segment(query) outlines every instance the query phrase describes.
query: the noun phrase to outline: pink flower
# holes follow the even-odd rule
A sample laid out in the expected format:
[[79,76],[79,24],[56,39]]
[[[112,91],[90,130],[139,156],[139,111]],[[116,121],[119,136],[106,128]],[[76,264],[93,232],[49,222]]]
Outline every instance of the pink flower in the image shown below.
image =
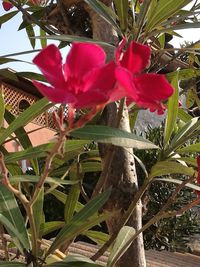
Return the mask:
[[97,105],[103,104],[117,100],[124,96],[124,89],[114,87],[116,82],[115,75],[115,71],[116,65],[113,61],[107,64],[105,64],[106,55],[103,49],[99,46],[94,44],[78,43],[74,43],[68,55],[67,56],[65,64],[62,64],[62,58],[59,49],[54,45],[50,45],[45,48],[35,57],[33,61],[40,69],[46,78],[51,87],[37,81],[33,81],[34,85],[38,88],[39,91],[51,101],[55,103],[68,103],[74,108],[93,107]]
[[5,11],[9,11],[12,7],[13,9],[13,5],[8,1],[4,1],[3,0],[2,5]]
[[116,59],[119,67],[116,70],[116,77],[119,83],[119,85],[125,88],[128,94],[128,98],[129,102],[135,102],[139,106],[145,108],[149,108],[153,112],[157,110],[158,114],[163,114],[165,107],[161,101],[167,100],[173,93],[173,89],[166,79],[164,75],[157,74],[151,73],[142,73],[143,70],[148,66],[150,58],[151,51],[149,47],[132,41],[125,52],[122,51],[127,41],[123,40],[119,46],[116,51]]

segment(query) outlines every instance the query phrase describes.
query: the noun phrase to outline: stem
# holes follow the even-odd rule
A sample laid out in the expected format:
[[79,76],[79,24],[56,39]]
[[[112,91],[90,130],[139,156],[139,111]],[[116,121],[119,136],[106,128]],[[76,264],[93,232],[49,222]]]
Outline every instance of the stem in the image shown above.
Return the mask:
[[29,205],[32,206],[35,202],[37,198],[37,197],[41,190],[44,184],[45,180],[47,177],[50,171],[52,162],[55,156],[59,153],[61,149],[64,144],[64,143],[66,136],[66,134],[70,131],[66,130],[61,132],[57,142],[54,146],[53,148],[46,159],[45,165],[44,168],[43,173],[40,178],[40,179],[37,184],[31,200],[30,201]]

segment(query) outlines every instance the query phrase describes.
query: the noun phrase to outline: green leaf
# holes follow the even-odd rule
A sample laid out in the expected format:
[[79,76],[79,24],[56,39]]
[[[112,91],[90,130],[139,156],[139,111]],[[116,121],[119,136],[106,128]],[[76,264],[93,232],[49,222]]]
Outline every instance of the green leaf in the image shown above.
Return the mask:
[[32,72],[17,72],[17,76],[20,77],[31,79],[37,80],[39,81],[46,82],[46,81],[45,77],[41,74],[36,73]]
[[181,108],[179,108],[178,111],[178,118],[182,120],[182,121],[186,123],[187,122],[191,120],[192,118],[192,116],[190,115]]
[[96,264],[90,259],[85,256],[76,254],[72,255],[68,255],[63,261],[63,262],[68,264],[72,264],[72,265],[68,265],[66,266],[71,266],[73,265],[75,267],[81,266],[88,267],[101,267],[101,265]]
[[[41,239],[42,235],[41,231],[41,227],[43,220],[43,212],[44,196],[44,187],[42,187],[42,188],[37,196],[36,200],[33,205],[32,207],[33,211],[33,219],[35,223],[35,228],[38,241],[39,240]],[[39,249],[39,248],[40,247],[36,248]],[[37,253],[39,252],[38,250]]]
[[129,1],[127,0],[122,0],[124,1],[119,0],[115,0],[114,2],[117,12],[117,13],[120,23],[121,28],[123,31],[127,29],[128,23],[128,17]]
[[[170,178],[157,178],[153,181],[162,181],[176,184],[180,184],[179,185],[183,183],[183,181],[181,180]],[[200,191],[200,186],[195,185],[195,184],[188,183],[184,186],[194,190]]]
[[[67,195],[62,192],[55,189],[52,191],[51,190],[51,194],[57,198],[55,199],[57,199],[64,204],[66,203]],[[75,211],[77,212],[81,210],[81,209],[85,206],[79,202],[76,203]]]
[[79,234],[84,231],[91,228],[93,226],[103,220],[105,220],[106,215],[102,215],[96,216],[94,218],[94,215],[105,203],[108,199],[110,195],[110,190],[108,190],[103,193],[99,195],[86,204],[83,209],[76,213],[70,222],[63,227],[56,237],[51,246],[47,252],[47,255],[51,254],[51,253],[65,242],[72,239]]
[[5,106],[5,104],[2,89],[0,92],[0,129],[2,127],[4,120]]
[[35,118],[46,110],[50,108],[54,104],[49,104],[49,101],[45,98],[41,98],[43,99],[39,100],[28,108],[17,117],[5,130],[0,136],[0,144],[1,144],[14,132],[19,128],[22,126],[26,125],[29,122]]
[[183,157],[179,157],[177,158],[171,158],[168,160],[173,161],[177,161],[178,160],[180,162],[184,162],[188,165],[190,165],[194,167],[197,167],[197,159],[195,158]]
[[40,49],[34,49],[36,50],[33,49],[31,50],[29,50],[15,53],[3,55],[2,57],[7,57],[16,56],[28,54],[39,52],[42,50]]
[[[66,242],[73,240],[75,237],[79,235],[84,233],[87,230],[95,226],[100,224],[101,222],[105,221],[113,215],[110,213],[104,213],[104,214],[92,216],[89,218],[82,220],[74,220],[74,217],[71,222],[62,228],[58,235],[57,235],[55,240],[52,244],[48,251],[47,250],[47,255],[52,254],[55,250],[56,249]],[[77,214],[74,216],[75,217]]]
[[102,265],[94,264],[96,263],[91,263],[80,261],[75,261],[71,262],[56,262],[45,266],[49,267],[47,266],[52,267],[102,267]]
[[0,261],[0,263],[1,267],[26,267],[26,265],[24,263],[18,262],[2,261]]
[[63,221],[52,221],[50,222],[45,222],[45,223],[41,225],[40,230],[40,236],[44,236],[56,230],[58,230],[64,226],[65,224],[65,222]]
[[4,64],[12,62],[17,62],[24,63],[33,64],[27,61],[17,59],[13,58],[0,57],[0,64]]
[[[16,73],[12,72],[6,68],[2,68],[4,69],[0,69],[0,75],[3,77],[16,81],[18,81],[18,79]],[[1,61],[1,56],[0,59]]]
[[[64,214],[65,222],[68,223],[73,217],[75,211],[76,205],[77,201],[78,202],[80,194],[80,186],[79,184],[75,184],[70,188],[69,193],[66,200],[64,208]],[[78,173],[77,164],[76,164],[70,168],[70,180],[72,181],[76,181],[78,182],[80,178],[78,177]]]
[[35,46],[35,38],[32,37],[35,37],[35,33],[32,25],[30,23],[27,27],[26,25],[26,31],[31,45],[34,50]]
[[[15,134],[23,149],[25,149],[33,146],[28,135],[23,127],[20,127],[14,131]],[[16,117],[7,110],[5,110],[5,120],[7,121],[8,125],[14,122],[15,118]],[[40,173],[39,172],[39,168],[37,160],[33,158],[30,158],[32,165],[33,168],[36,174]]]
[[117,31],[120,36],[124,36],[123,35],[120,28],[119,27],[116,22],[115,13],[113,14],[112,10],[101,2],[97,0],[84,0],[87,4],[91,6],[98,14],[99,15],[103,18],[110,24],[111,24],[116,31]]
[[[43,39],[40,39],[42,49],[43,48],[47,46],[47,39],[46,38],[41,38]],[[40,35],[41,37],[45,37],[46,36],[46,32],[44,30],[40,28]]]
[[71,43],[72,42],[76,42],[93,43],[98,44],[102,46],[107,46],[113,48],[114,51],[115,47],[115,46],[106,42],[96,40],[89,38],[71,35],[61,34],[63,35],[55,35],[39,36],[35,36],[35,39],[43,39],[56,40],[66,42],[66,41]]
[[196,144],[189,145],[180,149],[177,150],[177,153],[181,153],[179,154],[184,153],[192,153],[197,152],[197,154],[200,150],[200,143],[194,143]]
[[27,231],[25,227],[25,223],[24,218],[23,218],[17,203],[13,194],[2,184],[1,183],[0,190],[0,210],[1,218],[2,222],[15,243],[19,248],[22,253],[24,248],[28,250],[29,248],[30,250],[30,245],[28,236]]
[[[6,164],[15,162],[21,160],[25,159],[38,158],[42,158],[47,156],[49,151],[52,149],[55,144],[56,143],[50,142],[52,143],[43,144],[35,147],[31,147],[18,152],[12,152],[6,155],[5,154],[5,159],[4,159]],[[72,154],[78,150],[79,150],[84,147],[84,145],[88,144],[91,141],[85,140],[68,140],[66,141],[65,142],[65,151],[66,155],[71,154]],[[21,137],[23,138],[24,135],[22,133]]]
[[23,238],[19,231],[15,227],[5,216],[0,213],[0,223],[4,226],[11,237],[12,237],[13,241],[17,247],[20,251],[22,254],[25,248],[26,250],[26,248],[22,242],[22,238]]
[[[19,182],[30,182],[37,183],[39,181],[40,177],[41,176],[29,175],[15,175],[10,177],[10,182],[13,184],[15,184]],[[48,177],[45,179],[45,183],[49,183],[59,185],[63,184],[66,185],[73,185],[77,183],[77,181],[64,180],[59,178]]]
[[134,228],[133,227],[125,226],[121,228],[114,244],[108,259],[107,267],[113,267],[115,264],[123,254],[128,248],[131,244],[131,242],[128,247],[127,244],[131,239],[132,239],[136,232]]
[[143,138],[132,133],[120,130],[120,129],[97,125],[88,125],[84,127],[74,131],[69,134],[72,136],[78,138],[84,139],[93,140],[97,141],[101,143],[110,143],[117,146],[128,147],[130,147],[138,149],[157,149],[158,147],[149,141]]
[[145,31],[148,32],[155,27],[159,27],[160,24],[164,21],[168,19],[174,15],[178,12],[179,12],[181,8],[185,7],[187,4],[191,2],[191,0],[167,0],[169,1],[163,0],[159,0],[154,8],[154,10],[149,18],[147,22]]
[[177,148],[185,143],[190,137],[192,135],[196,132],[198,136],[200,129],[200,121],[199,117],[196,117],[187,122],[177,133],[172,140],[170,146],[170,151],[172,151],[176,148]]
[[164,146],[165,148],[168,144],[171,136],[173,132],[176,121],[177,116],[178,112],[179,104],[179,95],[178,76],[178,71],[177,74],[173,79],[171,83],[174,89],[174,91],[173,95],[169,98],[168,103],[168,109],[167,116],[165,124],[164,137]]
[[196,173],[194,169],[191,167],[184,166],[183,164],[176,162],[166,161],[162,161],[157,163],[152,167],[150,174],[151,177],[155,177],[170,174],[182,174],[190,176],[192,176]]
[[105,233],[97,231],[91,230],[89,230],[83,233],[83,234],[99,245],[103,245],[105,242],[109,240],[109,235]]
[[93,161],[89,161],[87,162],[82,162],[81,165],[81,170],[83,173],[90,172],[98,172],[102,171],[102,166],[101,162]]
[[13,11],[8,13],[7,13],[1,16],[0,17],[0,27],[1,29],[1,25],[4,23],[8,21],[16,15],[19,11]]
[[[193,78],[198,77],[200,74],[200,70],[198,69],[190,68],[192,69],[183,69],[179,70],[179,79],[181,80]],[[173,71],[175,72],[171,72],[167,74],[166,73],[167,78],[171,81],[174,77],[175,76],[177,75],[177,71]]]

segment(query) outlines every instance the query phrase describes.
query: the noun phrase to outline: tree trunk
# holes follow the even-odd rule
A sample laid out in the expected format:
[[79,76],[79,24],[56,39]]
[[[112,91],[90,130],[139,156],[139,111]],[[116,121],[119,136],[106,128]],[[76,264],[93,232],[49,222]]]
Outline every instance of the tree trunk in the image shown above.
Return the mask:
[[[108,229],[110,234],[115,233],[118,229],[118,224],[120,219],[129,206],[134,195],[138,188],[137,177],[135,166],[135,161],[133,155],[133,149],[131,149],[120,147],[114,147],[111,159],[110,154],[107,150],[106,146],[100,146],[100,151],[102,155],[102,161],[111,160],[107,175],[107,178],[104,185],[104,189],[108,188],[112,185],[112,191],[111,196],[105,208],[107,211],[117,211],[117,215],[112,217],[107,223]],[[115,266],[118,267],[146,267],[143,239],[142,233],[132,244]],[[101,40],[107,42],[116,42],[116,36],[111,25],[109,24],[96,13],[89,9],[90,16],[92,20],[93,38],[97,40]],[[108,105],[105,109],[102,115],[101,122],[106,125],[112,126],[116,123],[117,117],[117,104],[113,103]],[[141,202],[139,202],[133,214],[127,224],[128,225],[133,227],[137,230],[142,227],[142,207]],[[120,128],[126,131],[130,131],[129,118],[127,107],[124,107],[123,114],[120,124]],[[109,59],[113,57],[113,51],[107,48],[107,55]],[[108,5],[113,1],[101,1]],[[108,157],[106,160],[106,153]]]
[[[120,147],[112,147],[112,157],[106,159],[106,153],[109,156],[108,150],[110,150],[110,146],[103,145],[105,146],[100,146],[100,152],[102,155],[102,162],[104,163],[110,161],[109,167],[107,173],[107,179],[104,184],[104,190],[112,185],[112,191],[111,196],[105,208],[107,211],[118,211],[117,215],[112,217],[107,223],[108,229],[110,234],[114,233],[118,230],[118,224],[120,219],[130,204],[138,188],[134,157],[133,156],[133,151],[134,150]],[[66,34],[76,34],[76,30],[72,31],[74,25],[70,25],[63,8],[68,8],[73,5],[79,5],[87,11],[91,20],[92,27],[93,39],[112,43],[116,43],[118,40],[117,36],[113,30],[112,26],[102,18],[82,0],[58,0],[59,5],[50,12],[47,21],[50,25],[53,25],[62,32]],[[146,265],[142,233],[129,248],[116,265],[116,267],[145,267]],[[103,112],[100,122],[106,125],[115,127],[117,118],[117,104],[113,103],[107,106]],[[141,202],[139,202],[135,211],[128,222],[127,225],[134,227],[137,230],[141,228],[142,224],[142,211]],[[119,124],[120,128],[127,131],[130,131],[128,112],[126,106],[123,111],[123,116]],[[112,48],[104,47],[107,54],[107,60],[113,59],[114,51]],[[100,0],[109,7],[113,1],[111,0]],[[104,171],[106,167],[105,164],[103,164]]]

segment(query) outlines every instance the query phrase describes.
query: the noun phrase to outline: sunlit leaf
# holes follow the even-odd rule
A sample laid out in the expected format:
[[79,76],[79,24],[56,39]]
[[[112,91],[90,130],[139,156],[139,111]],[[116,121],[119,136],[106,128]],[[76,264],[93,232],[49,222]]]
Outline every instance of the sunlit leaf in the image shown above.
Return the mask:
[[191,167],[184,166],[183,164],[177,162],[167,161],[159,161],[161,162],[157,162],[152,168],[150,174],[151,177],[155,177],[170,174],[182,174],[190,176],[192,176],[196,173],[194,169]]
[[23,249],[30,249],[30,245],[28,236],[27,231],[25,227],[25,222],[14,196],[3,184],[1,184],[0,189],[0,205],[1,223],[3,223],[8,232],[11,236],[14,242],[18,247],[21,251],[23,254]]
[[131,244],[131,242],[129,246],[127,246],[127,244],[132,238],[134,236],[136,232],[134,228],[129,226],[123,226],[120,230],[115,242],[112,249],[108,259],[108,263],[107,266],[109,267],[113,267],[118,260],[128,248]]
[[171,136],[173,132],[176,121],[177,116],[178,112],[179,102],[179,95],[178,76],[178,71],[177,74],[172,81],[172,83],[171,83],[174,89],[174,91],[173,95],[169,98],[168,103],[167,116],[165,124],[164,137],[164,146],[165,148],[168,144]]
[[41,114],[46,110],[50,108],[54,104],[49,104],[49,102],[46,98],[42,98],[44,99],[39,100],[34,104],[32,105],[19,115],[6,129],[0,136],[0,144],[1,144],[15,131],[22,126],[24,126],[29,122]]
[[125,147],[130,147],[138,149],[157,149],[158,147],[149,141],[143,138],[132,133],[127,132],[116,128],[106,127],[108,126],[92,125],[88,125],[84,127],[74,131],[70,133],[71,136],[83,139],[93,140],[97,141],[101,143],[110,143],[114,145]]
[[[177,184],[179,185],[183,183],[183,181],[181,180],[176,179],[172,178],[157,178],[153,181],[161,181]],[[200,191],[200,186],[195,185],[195,184],[188,183],[184,186],[194,190]]]
[[47,252],[47,255],[51,254],[51,253],[65,242],[72,239],[76,236],[102,221],[103,219],[104,221],[106,216],[105,214],[97,216],[94,217],[94,215],[104,204],[108,199],[110,194],[110,190],[108,190],[93,199],[88,203],[79,212],[75,214],[71,221],[63,227],[56,237],[51,246]]

